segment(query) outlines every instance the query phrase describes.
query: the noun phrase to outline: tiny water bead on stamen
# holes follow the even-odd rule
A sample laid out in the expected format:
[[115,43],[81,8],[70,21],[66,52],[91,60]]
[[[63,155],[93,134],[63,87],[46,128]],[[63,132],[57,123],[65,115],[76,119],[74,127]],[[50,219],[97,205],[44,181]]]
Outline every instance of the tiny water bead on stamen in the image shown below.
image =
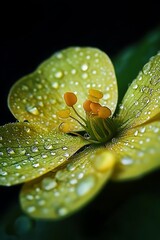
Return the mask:
[[103,97],[103,93],[98,90],[94,89],[89,89],[89,93],[88,98],[83,104],[83,108],[86,114],[86,118],[84,119],[77,111],[74,106],[77,102],[77,96],[72,92],[66,92],[64,95],[64,99],[67,106],[73,109],[74,112],[78,118],[76,118],[71,115],[71,111],[67,108],[68,109],[61,110],[57,113],[58,117],[63,118],[61,119],[70,118],[80,124],[81,126],[84,130],[86,132],[82,136],[80,132],[73,131],[75,132],[70,131],[69,123],[63,123],[63,121],[60,125],[60,130],[64,132],[74,134],[82,137],[86,139],[91,143],[100,144],[104,144],[114,136],[116,132],[116,126],[114,122],[113,118],[111,118],[112,113],[110,109],[108,107],[100,105],[99,100]]

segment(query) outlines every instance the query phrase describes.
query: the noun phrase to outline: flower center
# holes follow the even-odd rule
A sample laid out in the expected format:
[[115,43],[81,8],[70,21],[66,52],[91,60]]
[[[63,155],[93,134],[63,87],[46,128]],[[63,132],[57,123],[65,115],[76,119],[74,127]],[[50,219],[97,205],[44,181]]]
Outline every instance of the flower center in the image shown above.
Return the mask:
[[[89,89],[89,93],[88,98],[83,104],[83,108],[86,114],[86,118],[85,119],[79,114],[74,106],[77,102],[77,96],[72,92],[66,92],[64,95],[64,99],[66,104],[69,108],[68,108],[64,110],[60,110],[58,113],[58,116],[63,119],[67,118],[71,118],[79,124],[81,125],[81,126],[84,130],[82,136],[80,132],[73,131],[69,131],[69,127],[64,123],[60,124],[60,127],[61,131],[78,135],[88,140],[89,142],[94,143],[105,143],[113,137],[116,131],[116,127],[114,122],[112,118],[111,117],[111,111],[108,107],[104,106],[102,106],[99,102],[102,97],[103,99],[103,94],[101,91],[94,89]],[[69,107],[70,108],[72,108],[75,113],[77,117],[76,118],[72,116]]]

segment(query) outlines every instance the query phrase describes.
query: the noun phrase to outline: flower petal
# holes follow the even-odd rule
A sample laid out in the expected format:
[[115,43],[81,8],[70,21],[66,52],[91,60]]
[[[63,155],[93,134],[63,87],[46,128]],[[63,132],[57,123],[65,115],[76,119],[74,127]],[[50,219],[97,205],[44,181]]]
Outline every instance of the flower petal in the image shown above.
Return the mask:
[[77,210],[93,198],[95,194],[99,191],[110,176],[112,172],[115,162],[115,156],[111,153],[104,149],[95,149],[89,148],[85,150],[79,154],[75,155],[72,159],[64,168],[60,170],[55,173],[51,172],[40,178],[25,184],[22,189],[20,196],[20,199],[22,207],[25,212],[33,217],[38,218],[50,218],[57,219],[68,215]]
[[120,107],[119,119],[122,124],[127,125],[127,127],[140,125],[157,117],[160,116],[160,53],[158,53],[158,54],[151,58],[150,59],[148,63],[146,63],[142,70],[138,75],[136,79],[133,81],[123,99],[122,104]]
[[84,146],[86,142],[80,138],[76,137],[70,136],[54,132],[42,131],[41,126],[36,124],[22,123],[15,123],[11,124],[7,124],[1,127],[0,128],[0,185],[11,185],[21,183],[35,178],[40,176],[49,171],[57,167],[63,163],[72,155],[79,149]]
[[[8,102],[10,109],[14,116],[20,121],[27,120],[31,122],[39,122],[44,126],[51,126],[52,128],[60,124],[59,120],[56,114],[60,110],[66,107],[63,97],[64,93],[68,91],[74,92],[78,97],[78,101],[77,105],[79,114],[80,113],[83,117],[84,113],[82,106],[87,97],[89,88],[95,88],[103,92],[104,96],[102,101],[102,105],[106,105],[108,107],[114,112],[117,104],[117,86],[115,74],[113,66],[108,56],[103,52],[96,48],[84,47],[71,47],[56,53],[38,67],[36,71],[24,77],[15,83],[10,92]],[[72,125],[78,125],[75,121]]]
[[115,144],[112,148],[117,153],[119,160],[116,166],[115,171],[113,175],[113,179],[117,180],[133,178],[141,176],[155,169],[160,167],[160,122],[158,121],[149,124],[140,126],[126,131],[125,135],[120,138]]

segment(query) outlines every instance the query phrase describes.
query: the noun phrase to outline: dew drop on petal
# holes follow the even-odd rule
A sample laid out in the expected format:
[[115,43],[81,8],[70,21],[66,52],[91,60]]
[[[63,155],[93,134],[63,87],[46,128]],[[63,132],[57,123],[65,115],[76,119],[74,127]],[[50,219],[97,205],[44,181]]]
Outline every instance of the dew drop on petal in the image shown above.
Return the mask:
[[151,63],[149,62],[145,64],[143,68],[143,72],[145,75],[148,74],[151,67]]
[[27,104],[26,109],[29,113],[30,113],[34,115],[39,115],[39,111],[38,111],[37,107],[33,106],[28,106]]
[[105,172],[111,169],[111,167],[112,169],[115,163],[115,159],[114,155],[109,152],[107,153],[102,153],[93,160],[93,164],[96,170],[100,171],[101,172]]
[[58,211],[56,211],[59,216],[65,216],[68,212],[67,208],[65,207],[61,207],[56,210]]
[[31,213],[35,211],[36,210],[35,206],[30,206],[26,209],[28,213]]
[[14,151],[12,148],[11,148],[7,148],[7,153],[11,155],[16,153]]
[[45,177],[42,181],[42,187],[43,189],[48,191],[51,190],[57,186],[57,182],[53,179],[48,177],[46,179]]
[[39,151],[37,146],[32,146],[31,149],[32,152],[38,152]]
[[133,159],[129,158],[131,157],[126,156],[122,158],[121,161],[122,164],[127,166],[133,164]]
[[87,64],[83,64],[81,67],[82,71],[86,71],[88,69],[88,65]]
[[55,77],[58,78],[62,78],[63,76],[63,72],[61,71],[59,71],[55,73]]
[[90,175],[86,177],[81,180],[78,184],[76,188],[76,192],[78,196],[82,196],[86,194],[94,187],[96,180],[94,176],[92,175]]

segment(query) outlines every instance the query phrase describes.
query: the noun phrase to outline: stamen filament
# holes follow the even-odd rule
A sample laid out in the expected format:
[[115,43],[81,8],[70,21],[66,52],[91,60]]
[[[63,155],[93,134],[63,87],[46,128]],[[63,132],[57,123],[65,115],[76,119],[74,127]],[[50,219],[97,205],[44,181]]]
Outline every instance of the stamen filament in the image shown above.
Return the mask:
[[86,124],[86,120],[82,117],[81,117],[74,107],[72,105],[72,108],[77,116]]
[[71,118],[77,122],[85,129],[86,129],[86,126],[83,124],[77,119],[72,116],[69,117]]

